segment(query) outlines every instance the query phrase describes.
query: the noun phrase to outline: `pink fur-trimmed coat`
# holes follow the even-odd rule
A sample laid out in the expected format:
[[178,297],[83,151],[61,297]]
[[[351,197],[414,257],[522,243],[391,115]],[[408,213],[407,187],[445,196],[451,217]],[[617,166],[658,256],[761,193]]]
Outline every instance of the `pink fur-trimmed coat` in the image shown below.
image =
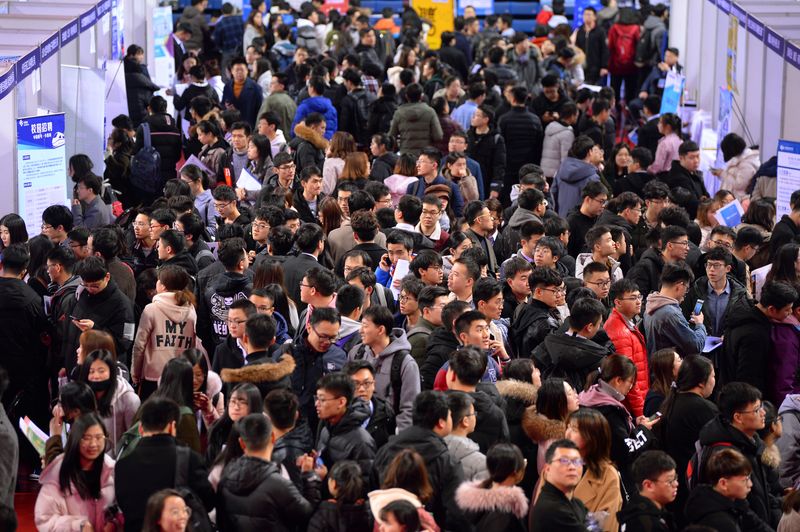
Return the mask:
[[490,488],[483,488],[480,481],[469,481],[461,484],[456,492],[455,499],[458,506],[473,525],[476,532],[490,531],[494,532],[500,530],[511,532],[518,531],[524,532],[526,529],[525,522],[528,512],[529,503],[522,488],[515,486],[511,487],[501,486]]

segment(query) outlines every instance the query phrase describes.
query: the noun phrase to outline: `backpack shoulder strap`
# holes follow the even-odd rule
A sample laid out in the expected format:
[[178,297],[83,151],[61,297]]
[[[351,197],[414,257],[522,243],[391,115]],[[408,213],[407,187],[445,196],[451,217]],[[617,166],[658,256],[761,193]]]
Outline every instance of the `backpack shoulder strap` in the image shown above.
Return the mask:
[[144,138],[143,137],[144,147],[149,148],[152,146],[151,135],[149,123],[145,122],[142,123],[142,127]]
[[418,196],[420,191],[420,187],[422,186],[423,178],[419,177],[414,190],[414,196]]
[[174,487],[177,488],[188,486],[188,478],[190,449],[179,445],[176,447],[175,478],[175,482]]
[[428,328],[420,326],[417,326],[413,327],[407,331],[407,338],[409,338],[414,335],[419,334],[425,334],[430,335],[431,332]]
[[380,303],[382,307],[387,307],[387,301],[385,291],[383,286],[379,284],[376,284],[376,288],[377,290],[376,292]]
[[396,416],[400,411],[400,398],[402,387],[402,380],[401,369],[406,357],[411,356],[408,350],[402,350],[395,353],[392,359],[390,374],[390,385],[393,397],[393,406]]

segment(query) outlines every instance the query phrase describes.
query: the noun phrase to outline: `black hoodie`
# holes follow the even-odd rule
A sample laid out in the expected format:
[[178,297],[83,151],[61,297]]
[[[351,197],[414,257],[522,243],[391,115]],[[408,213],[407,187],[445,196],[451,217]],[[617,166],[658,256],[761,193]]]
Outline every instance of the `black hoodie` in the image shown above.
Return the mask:
[[[252,281],[248,276],[235,272],[224,271],[209,281],[198,301],[197,315],[198,319],[198,334],[208,349],[224,341],[228,334],[227,319],[228,310],[233,301],[248,298],[252,289]],[[201,286],[198,281],[198,291]]]
[[277,465],[255,457],[243,456],[228,464],[223,471],[217,491],[218,528],[223,532],[243,530],[266,530],[283,532],[302,527],[307,523],[320,499],[319,478],[312,474],[303,474],[303,493],[301,494],[292,482],[283,478]]
[[690,524],[706,526],[719,531],[730,532],[766,532],[774,530],[758,517],[749,507],[745,500],[731,500],[713,489],[710,485],[699,485],[691,492],[687,501],[685,512]]
[[494,443],[507,442],[510,440],[509,429],[508,424],[503,411],[485,391],[476,390],[478,391],[468,393],[473,398],[476,417],[476,423],[474,431],[468,437],[479,444],[481,453],[485,454]]
[[573,386],[574,390],[583,390],[586,384],[586,380],[590,373],[596,371],[604,357],[613,353],[608,348],[601,346],[590,340],[569,334],[556,334],[547,335],[542,343],[534,350],[533,357],[537,366],[541,370],[543,378],[556,377],[562,378]]
[[454,334],[443,327],[438,327],[430,334],[427,344],[427,355],[425,360],[420,369],[421,385],[421,390],[432,390],[437,373],[448,360],[451,353],[459,348],[459,343]]
[[178,266],[184,269],[190,276],[195,277],[198,272],[198,265],[193,256],[187,251],[183,251],[162,262],[160,266],[173,265]]
[[633,493],[630,498],[621,511],[617,512],[617,518],[621,529],[623,529],[627,532],[673,532],[677,530],[672,514],[664,509],[660,509],[650,500],[637,493]]

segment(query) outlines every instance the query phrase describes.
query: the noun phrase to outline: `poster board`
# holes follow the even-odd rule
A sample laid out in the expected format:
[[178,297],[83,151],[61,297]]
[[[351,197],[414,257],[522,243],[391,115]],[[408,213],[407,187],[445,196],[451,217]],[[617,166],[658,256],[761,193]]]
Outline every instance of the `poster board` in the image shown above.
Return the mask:
[[172,42],[172,12],[171,7],[156,7],[153,11],[153,45],[154,49],[153,82],[162,87],[171,87],[175,72],[175,61],[171,46],[178,45]]
[[17,189],[19,213],[26,222],[28,234],[39,234],[42,212],[51,205],[68,205],[68,193],[66,180],[66,160],[65,113],[46,115],[16,119],[17,141]]
[[800,142],[796,142],[780,139],[778,142],[778,147],[777,156],[778,160],[777,183],[776,218],[776,223],[783,215],[787,215],[791,213],[790,200],[791,196],[794,191],[800,189]]
[[431,49],[438,49],[441,44],[441,32],[454,31],[454,27],[455,7],[454,0],[412,0],[412,5],[421,18],[430,22],[431,27],[427,35],[427,43]]

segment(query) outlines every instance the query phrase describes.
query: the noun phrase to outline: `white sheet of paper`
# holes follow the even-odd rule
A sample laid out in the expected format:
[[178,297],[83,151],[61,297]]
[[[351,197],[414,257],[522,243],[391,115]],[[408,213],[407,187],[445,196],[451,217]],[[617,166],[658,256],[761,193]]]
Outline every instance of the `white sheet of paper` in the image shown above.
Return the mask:
[[708,353],[712,351],[722,344],[723,341],[722,338],[713,336],[707,336],[703,350],[703,353]]
[[410,262],[404,259],[400,259],[395,266],[392,279],[392,286],[389,287],[394,295],[396,301],[399,300],[400,294],[400,289],[393,286],[395,280],[402,280],[409,272]]
[[243,168],[237,180],[236,184],[237,188],[243,188],[248,191],[261,191],[262,185],[247,169]]

